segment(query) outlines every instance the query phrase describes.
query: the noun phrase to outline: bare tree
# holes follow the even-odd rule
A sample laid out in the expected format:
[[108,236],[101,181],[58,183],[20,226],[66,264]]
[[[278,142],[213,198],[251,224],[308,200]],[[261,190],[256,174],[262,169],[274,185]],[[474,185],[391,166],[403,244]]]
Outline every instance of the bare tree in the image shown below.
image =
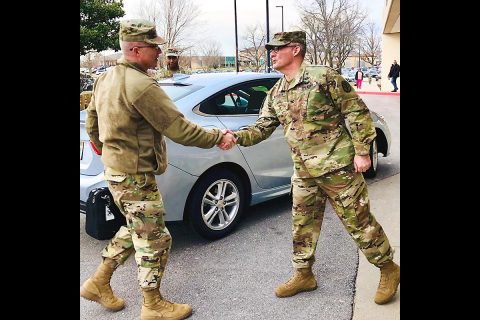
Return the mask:
[[361,31],[361,24],[366,17],[366,13],[359,9],[358,0],[314,0],[313,3],[300,3],[299,7],[302,24],[301,28],[307,33],[307,50],[311,61],[329,65],[331,67],[335,67],[340,70],[353,48],[354,43]]
[[257,72],[264,68],[266,55],[265,43],[266,41],[266,34],[261,26],[258,24],[253,26],[248,26],[246,29],[245,34],[242,38],[244,41],[244,48],[240,51],[239,56],[239,60],[243,63],[244,67],[246,67],[253,71]]
[[89,69],[89,73],[91,74],[93,68],[99,65],[103,65],[104,63],[104,57],[103,53],[97,52],[91,51],[93,52],[89,52],[83,56],[82,55],[83,58],[81,64],[82,67],[86,67]]
[[195,20],[199,14],[199,8],[190,0],[164,0],[164,18],[163,25],[160,25],[160,29],[162,30],[169,47],[174,46],[178,46],[184,42],[188,38],[189,33],[195,25]]
[[303,28],[306,32],[306,38],[307,44],[306,51],[306,59],[312,64],[325,64],[324,55],[322,55],[324,46],[320,39],[318,38],[319,22],[314,15],[307,15],[307,14],[303,16],[303,20],[302,22]]
[[200,61],[201,65],[203,71],[207,72],[212,69],[216,69],[222,66],[224,61],[222,55],[221,47],[220,43],[214,40],[210,40],[199,45],[198,49],[200,57]]
[[138,4],[137,11],[138,16],[153,22],[157,25],[159,33],[166,41],[165,47],[181,47],[186,50],[190,47],[189,40],[189,35],[192,34],[192,29],[196,26],[197,18],[200,14],[199,7],[190,0],[140,0]]
[[358,3],[355,5],[351,4],[346,1],[344,9],[339,16],[338,23],[338,30],[335,41],[337,47],[335,51],[335,59],[337,62],[337,69],[341,74],[341,68],[344,64],[346,59],[350,56],[355,47],[355,40],[358,39],[362,31],[362,24],[366,17],[366,13],[362,12],[358,7]]
[[179,60],[179,64],[181,68],[191,70],[192,68],[192,51],[190,50],[183,50],[183,54],[181,54]]
[[162,0],[138,0],[137,8],[135,14],[140,18],[145,19],[159,25],[162,15]]
[[370,21],[365,26],[363,35],[361,38],[361,44],[362,52],[361,59],[366,62],[373,66],[374,66],[376,62],[380,57],[380,50],[381,38],[377,30],[378,30],[374,22]]
[[102,56],[102,54],[97,52],[89,52],[83,56],[83,60],[82,61],[81,66],[86,67],[89,69],[89,73],[91,73],[92,68],[95,67]]

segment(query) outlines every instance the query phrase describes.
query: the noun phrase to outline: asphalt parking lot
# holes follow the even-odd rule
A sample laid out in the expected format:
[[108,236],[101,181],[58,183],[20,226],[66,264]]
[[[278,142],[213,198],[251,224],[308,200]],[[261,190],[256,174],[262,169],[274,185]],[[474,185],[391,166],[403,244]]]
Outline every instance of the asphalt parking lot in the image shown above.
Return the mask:
[[[357,249],[330,208],[326,212],[314,270],[319,283],[318,290],[308,293],[303,293],[288,299],[277,299],[273,291],[276,286],[290,277],[292,270],[290,259],[291,246],[290,219],[291,201],[289,196],[253,207],[248,211],[238,230],[226,238],[213,242],[206,241],[198,236],[181,223],[167,224],[174,240],[170,257],[162,284],[162,294],[172,301],[192,304],[194,311],[191,319],[339,319],[351,319],[356,270],[358,263]],[[142,296],[136,281],[136,267],[132,256],[126,264],[118,269],[112,279],[112,286],[115,292],[126,300],[127,308],[117,313],[110,313],[94,303],[80,299],[81,319],[133,319],[139,317],[142,301]],[[81,266],[80,284],[90,276],[100,262],[100,252],[107,242],[93,239],[84,233],[84,216],[82,213],[80,218]]]

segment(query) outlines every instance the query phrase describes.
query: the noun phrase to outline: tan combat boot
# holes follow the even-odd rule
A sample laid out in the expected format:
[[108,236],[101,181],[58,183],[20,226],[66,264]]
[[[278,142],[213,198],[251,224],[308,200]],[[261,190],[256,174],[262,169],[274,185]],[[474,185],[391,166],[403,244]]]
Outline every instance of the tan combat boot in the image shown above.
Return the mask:
[[114,295],[110,286],[110,280],[116,264],[114,260],[106,258],[99,266],[93,276],[85,281],[81,287],[80,293],[81,297],[98,303],[107,309],[114,311],[118,311],[124,308],[125,305],[124,300]]
[[170,302],[166,300],[162,297],[158,288],[149,291],[143,290],[144,300],[141,311],[141,320],[180,320],[186,318],[192,314],[192,308],[187,304],[179,304]]
[[400,281],[400,267],[392,261],[390,261],[380,268],[381,274],[380,282],[374,299],[375,303],[380,304],[384,304],[388,302],[392,299],[396,292]]
[[300,292],[307,291],[311,291],[317,289],[317,283],[315,278],[312,272],[311,267],[307,268],[296,269],[294,274],[286,283],[282,284],[275,289],[275,293],[277,297],[289,297],[294,295]]

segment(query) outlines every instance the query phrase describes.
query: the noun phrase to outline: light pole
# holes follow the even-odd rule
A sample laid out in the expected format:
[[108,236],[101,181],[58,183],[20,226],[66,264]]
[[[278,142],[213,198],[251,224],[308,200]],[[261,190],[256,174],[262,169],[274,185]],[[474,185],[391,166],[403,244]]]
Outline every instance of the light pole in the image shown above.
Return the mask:
[[283,5],[278,5],[275,7],[279,7],[281,8],[281,12],[282,16],[280,17],[282,17],[281,22],[282,20],[282,26],[281,30],[283,33],[284,29],[284,20],[283,9]]
[[[266,0],[266,43],[270,42],[269,41],[269,4],[268,0]],[[270,73],[270,51],[271,50],[267,49],[267,73]]]
[[235,35],[236,51],[235,49],[236,55],[235,61],[236,69],[237,74],[239,71],[238,51],[238,42],[237,25],[237,15],[236,4],[236,0],[234,0],[234,5],[235,29]]
[[358,67],[360,70],[360,54],[361,56],[360,49],[360,38],[358,42],[359,44],[358,50],[359,48],[358,55]]

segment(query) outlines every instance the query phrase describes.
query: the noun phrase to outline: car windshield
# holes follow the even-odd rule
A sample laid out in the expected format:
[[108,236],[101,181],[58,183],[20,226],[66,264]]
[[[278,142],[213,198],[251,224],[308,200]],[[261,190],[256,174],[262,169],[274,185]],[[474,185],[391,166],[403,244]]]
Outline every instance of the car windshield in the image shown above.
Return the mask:
[[194,85],[177,84],[171,83],[160,83],[161,88],[162,88],[166,93],[174,102],[202,88],[204,88],[202,86]]

